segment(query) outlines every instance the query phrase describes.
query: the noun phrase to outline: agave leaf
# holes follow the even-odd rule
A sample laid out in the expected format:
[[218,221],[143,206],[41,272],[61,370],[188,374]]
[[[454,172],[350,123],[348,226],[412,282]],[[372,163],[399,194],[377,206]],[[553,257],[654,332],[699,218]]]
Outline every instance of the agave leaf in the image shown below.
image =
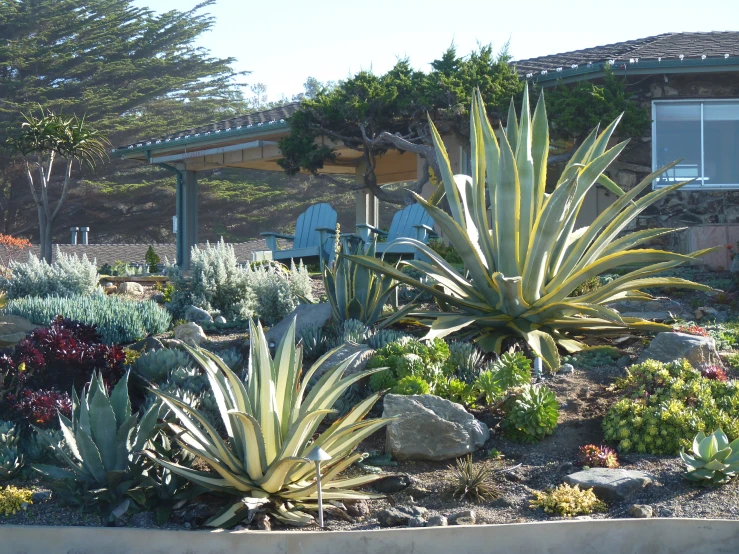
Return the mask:
[[130,400],[128,393],[128,383],[130,372],[128,370],[118,382],[114,388],[110,396],[110,403],[114,412],[117,425],[119,425],[130,417],[132,412]]
[[80,453],[82,466],[100,485],[104,485],[106,481],[106,470],[104,466],[100,452],[91,437],[87,433],[80,429],[75,435],[76,443]]
[[215,477],[210,474],[198,471],[172,462],[158,455],[155,451],[149,450],[144,450],[142,454],[174,473],[183,477],[192,482],[212,490],[223,492],[229,492],[233,489],[225,479]]
[[697,459],[681,450],[680,455],[682,460],[689,468],[689,470],[702,469],[706,464],[702,461]]
[[244,468],[251,479],[255,481],[262,479],[265,469],[268,465],[266,459],[266,453],[263,434],[257,420],[247,413],[230,410],[228,413],[239,420],[243,430],[244,442],[243,449],[241,453],[245,462]]
[[716,437],[712,435],[707,435],[698,445],[698,450],[697,452],[701,459],[707,461],[712,460],[718,450],[718,446],[717,442]]

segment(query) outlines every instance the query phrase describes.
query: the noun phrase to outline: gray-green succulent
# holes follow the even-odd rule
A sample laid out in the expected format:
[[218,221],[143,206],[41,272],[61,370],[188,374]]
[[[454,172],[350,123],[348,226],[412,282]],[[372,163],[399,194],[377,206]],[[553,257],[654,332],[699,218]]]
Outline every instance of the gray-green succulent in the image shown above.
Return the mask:
[[681,448],[680,456],[686,466],[686,472],[685,477],[690,480],[704,483],[723,484],[729,481],[739,473],[739,438],[730,443],[726,435],[720,428],[708,435],[701,431],[695,436],[692,447],[693,454],[687,454]]

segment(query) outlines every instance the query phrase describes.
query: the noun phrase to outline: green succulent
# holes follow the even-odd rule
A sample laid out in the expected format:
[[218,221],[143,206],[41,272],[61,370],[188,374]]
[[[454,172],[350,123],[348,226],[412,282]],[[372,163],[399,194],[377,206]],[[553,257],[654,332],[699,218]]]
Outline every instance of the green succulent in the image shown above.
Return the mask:
[[340,323],[336,331],[336,336],[331,343],[331,347],[335,348],[348,342],[352,342],[358,344],[364,344],[367,340],[371,333],[371,330],[367,327],[360,320],[348,319]]
[[[406,237],[393,242],[414,246],[422,256],[400,263],[423,271],[433,284],[412,278],[396,266],[369,256],[348,256],[351,261],[432,295],[442,309],[413,315],[431,327],[426,338],[443,337],[462,330],[474,336],[478,347],[499,353],[506,337],[522,338],[553,372],[561,366],[558,347],[574,353],[585,346],[578,338],[588,334],[622,333],[626,330],[669,331],[671,327],[621,315],[607,305],[621,299],[645,300],[652,297],[640,289],[661,287],[690,288],[707,291],[710,287],[678,278],[654,277],[664,271],[695,259],[709,250],[684,255],[641,246],[676,229],[645,229],[621,235],[643,210],[689,182],[678,183],[643,194],[658,176],[678,164],[678,160],[649,175],[627,192],[603,174],[628,143],[611,144],[619,118],[599,133],[597,127],[580,145],[557,180],[548,175],[549,131],[543,94],[532,116],[526,86],[519,121],[512,101],[506,126],[497,135],[489,121],[479,90],[473,91],[470,119],[471,176],[453,174],[443,139],[429,119],[442,183],[429,199],[414,195],[464,262],[464,275],[427,245]],[[589,226],[577,227],[578,213],[597,183],[615,195],[615,200]],[[639,266],[611,282],[579,296],[574,296],[589,279],[628,265]],[[445,196],[450,213],[438,206]],[[547,182],[554,182],[554,189],[548,192]]]
[[503,421],[503,427],[508,437],[519,442],[536,442],[548,435],[551,435],[556,427],[558,418],[558,403],[554,394],[546,385],[533,385],[529,384],[523,386],[521,390],[512,400],[506,410],[506,415]]
[[487,404],[493,404],[504,392],[500,387],[496,372],[492,370],[485,370],[480,372],[473,386],[473,390],[477,393],[484,395],[484,399]]
[[143,458],[138,455],[153,435],[160,407],[155,405],[148,409],[139,420],[138,414],[133,414],[128,393],[128,373],[118,382],[109,395],[101,376],[95,373],[81,398],[72,390],[72,420],[59,413],[59,418],[65,444],[58,442],[57,437],[41,429],[35,429],[59,457],[64,459],[66,468],[42,464],[32,464],[34,469],[53,479],[68,480],[84,488],[85,501],[112,515],[123,515],[133,503],[143,504],[146,479],[144,472]]
[[459,379],[453,378],[449,378],[440,382],[436,385],[435,394],[456,403],[462,404],[468,406],[474,406],[477,396],[474,391],[473,385],[468,384]]
[[680,456],[687,468],[686,478],[690,480],[704,483],[723,484],[732,479],[739,471],[739,438],[730,443],[727,436],[720,428],[707,436],[701,431],[694,437],[692,448],[693,455],[687,454],[681,449]]
[[20,430],[16,423],[9,421],[0,421],[0,444],[4,444],[8,446],[17,446],[20,438]]
[[583,369],[596,369],[605,366],[610,366],[622,356],[620,352],[617,348],[608,346],[587,347],[573,355],[562,357],[562,363],[569,363],[578,368]]
[[400,379],[391,390],[392,394],[407,395],[414,395],[427,394],[431,391],[429,385],[421,376],[408,375]]
[[233,348],[228,350],[223,351],[217,354],[223,361],[231,370],[236,371],[240,368],[243,363],[243,357],[237,349]]
[[379,329],[367,338],[367,343],[372,349],[377,350],[386,346],[391,343],[396,342],[410,336],[402,332],[392,329]]
[[503,391],[529,383],[531,380],[531,362],[521,351],[503,353],[499,359],[494,362],[491,369],[494,373],[499,388]]
[[192,363],[187,353],[177,349],[166,348],[155,350],[150,350],[139,357],[132,367],[133,372],[150,382],[158,384],[163,383],[169,376],[173,370],[183,367],[192,367]]
[[309,360],[313,360],[317,359],[327,351],[329,346],[328,339],[321,326],[311,324],[301,327],[298,333],[298,340],[302,345],[305,358]]
[[472,384],[476,379],[484,362],[484,355],[473,343],[467,342],[459,342],[455,341],[448,345],[450,354],[444,365],[443,371],[445,375],[457,377],[468,384]]

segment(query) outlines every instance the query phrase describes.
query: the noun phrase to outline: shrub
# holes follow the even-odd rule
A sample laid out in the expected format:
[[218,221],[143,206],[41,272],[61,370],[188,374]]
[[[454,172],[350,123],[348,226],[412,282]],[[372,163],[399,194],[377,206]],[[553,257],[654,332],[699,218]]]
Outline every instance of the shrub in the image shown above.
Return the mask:
[[592,467],[619,468],[618,458],[616,452],[612,449],[606,446],[598,446],[591,444],[580,447],[579,452],[579,464],[585,466]]
[[370,379],[370,386],[375,392],[395,387],[399,380],[408,376],[419,377],[428,384],[430,392],[435,393],[437,385],[443,381],[442,366],[449,356],[449,348],[441,338],[426,342],[411,338],[405,338],[378,349],[368,363],[367,368],[373,368],[388,367],[387,371],[374,374]]
[[535,442],[553,433],[556,427],[558,418],[558,404],[554,393],[544,385],[530,385],[524,385],[521,391],[513,399],[509,400],[506,409],[506,415],[502,425],[507,436],[513,440],[520,442]]
[[156,253],[150,244],[145,255],[145,260],[148,266],[148,271],[155,274],[158,270],[158,265],[161,261],[160,257]]
[[484,360],[482,352],[472,343],[455,341],[449,344],[449,349],[450,355],[444,365],[444,371],[445,375],[458,377],[463,381],[470,384],[474,382],[477,378]]
[[616,360],[620,358],[621,354],[617,348],[608,346],[598,346],[584,349],[572,355],[562,357],[563,363],[569,363],[578,368],[583,369],[596,369],[605,366],[612,366]]
[[465,457],[457,459],[455,465],[450,465],[449,469],[452,473],[452,477],[453,483],[451,493],[452,497],[460,501],[470,501],[480,503],[498,498],[500,494],[493,482],[493,475],[489,466],[485,462],[475,465],[470,454]]
[[16,514],[19,510],[24,509],[29,505],[33,504],[32,499],[33,493],[32,489],[20,488],[10,485],[8,485],[0,491],[0,514],[7,516]]
[[694,436],[700,431],[722,428],[732,440],[739,438],[739,387],[737,383],[706,379],[685,360],[664,363],[652,360],[630,367],[626,376],[615,383],[614,390],[624,391],[623,398],[612,406],[607,412],[603,422],[604,435],[607,440],[618,444],[619,451],[658,454],[677,454],[681,448],[689,447]]
[[12,422],[0,421],[0,479],[9,479],[15,476],[19,472],[23,465],[22,455],[19,450],[20,428]]
[[561,515],[567,517],[590,514],[594,512],[603,512],[607,510],[606,504],[597,498],[592,489],[580,490],[579,485],[575,485],[571,488],[568,484],[564,483],[555,488],[547,491],[533,491],[534,499],[530,503],[530,508],[543,508],[546,513],[551,513]]
[[45,297],[54,296],[67,297],[79,295],[90,295],[99,291],[99,277],[95,264],[88,261],[85,254],[81,259],[74,255],[69,255],[61,252],[58,247],[55,261],[50,265],[44,260],[38,258],[33,253],[29,253],[28,261],[24,263],[15,261],[11,261],[10,265],[11,277],[0,277],[0,290],[4,291],[9,300],[27,297]]
[[[4,234],[0,234],[0,268],[6,268],[14,258],[15,255],[22,253],[25,249],[29,249],[32,245],[28,239],[20,238]],[[4,249],[4,257],[2,254]]]
[[719,366],[709,366],[701,369],[701,375],[705,378],[710,380],[727,381],[727,376],[725,370]]
[[53,296],[45,298],[37,297],[21,298],[9,301],[3,312],[24,317],[39,325],[47,325],[58,316],[96,326],[105,344],[122,344],[134,342],[143,338],[150,334],[161,334],[169,328],[171,321],[170,314],[151,300],[142,301],[131,300],[118,296],[93,295],[91,296],[73,296],[68,298]]
[[407,395],[411,395],[428,394],[430,391],[429,384],[420,376],[409,375],[399,380],[391,390],[392,394]]
[[10,398],[10,410],[14,416],[40,428],[48,428],[56,425],[59,413],[70,418],[72,406],[72,402],[68,393],[52,389],[47,389],[34,390],[25,388],[18,395]]
[[473,389],[484,395],[488,404],[503,396],[509,389],[530,383],[531,377],[531,361],[521,352],[510,351],[505,353],[488,368],[480,373],[473,385]]
[[317,325],[304,325],[298,332],[297,340],[302,344],[305,358],[309,360],[315,360],[326,352],[328,348],[328,341],[327,337],[324,333],[323,328]]

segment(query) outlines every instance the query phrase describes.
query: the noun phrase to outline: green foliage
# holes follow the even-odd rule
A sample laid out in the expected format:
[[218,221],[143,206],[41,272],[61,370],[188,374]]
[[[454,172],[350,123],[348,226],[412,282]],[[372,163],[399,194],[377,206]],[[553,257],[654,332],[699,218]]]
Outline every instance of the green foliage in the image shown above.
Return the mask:
[[604,125],[621,116],[620,130],[625,136],[640,137],[647,131],[651,122],[648,109],[633,99],[633,95],[626,91],[626,80],[617,78],[610,69],[606,66],[603,84],[599,85],[587,80],[571,85],[562,84],[547,90],[548,111],[553,114],[552,121],[552,131],[557,137],[572,138],[581,138],[597,125]]
[[499,388],[504,391],[510,388],[528,384],[531,379],[531,361],[520,351],[503,353],[498,360],[493,363],[492,370],[495,374]]
[[178,368],[191,367],[193,362],[186,352],[178,349],[163,348],[156,350],[150,350],[140,356],[132,367],[134,373],[153,383],[162,383],[172,371]]
[[342,345],[347,342],[352,342],[358,344],[365,344],[370,336],[372,335],[372,331],[359,320],[351,319],[347,319],[340,323],[335,330],[335,336],[331,342],[331,347],[334,348]]
[[474,407],[477,397],[473,385],[467,383],[459,379],[453,378],[447,378],[441,380],[436,386],[436,394],[441,397],[456,403],[462,404],[470,407]]
[[557,514],[565,517],[569,517],[607,511],[607,505],[598,499],[592,489],[580,490],[579,485],[575,485],[572,487],[564,483],[555,488],[547,491],[533,491],[534,498],[530,503],[530,508],[543,508],[546,513]]
[[48,325],[57,315],[90,325],[96,325],[105,344],[125,344],[137,341],[151,334],[164,333],[170,326],[171,318],[168,312],[152,301],[129,300],[120,296],[106,296],[102,294],[89,296],[72,296],[65,298],[53,296],[45,298],[30,297],[11,300],[4,309],[4,313],[21,316],[38,325]]
[[618,444],[619,451],[658,454],[677,454],[681,448],[688,448],[697,432],[713,429],[725,429],[728,436],[733,440],[739,437],[739,388],[738,383],[706,379],[685,360],[664,363],[652,360],[628,368],[626,376],[614,385],[615,390],[623,391],[623,397],[610,408],[604,417],[603,428],[605,439]]
[[79,295],[91,295],[99,291],[99,277],[95,264],[89,261],[84,253],[81,259],[75,254],[64,254],[57,245],[57,252],[55,261],[51,264],[29,252],[28,262],[18,262],[12,259],[9,267],[11,272],[10,276],[0,276],[0,288],[9,300],[31,296],[46,297],[55,295],[65,297]]
[[724,359],[731,369],[735,370],[739,370],[739,353],[732,353],[727,355],[726,355]]
[[453,341],[449,345],[450,355],[444,365],[443,371],[446,376],[456,376],[466,383],[471,384],[477,379],[484,361],[484,357],[481,351],[475,347],[474,343]]
[[[643,295],[641,288],[663,286],[709,290],[707,286],[680,279],[653,277],[663,271],[694,259],[706,251],[684,255],[640,246],[670,229],[645,229],[618,238],[622,230],[650,205],[686,183],[679,183],[653,191],[634,202],[653,182],[653,174],[625,193],[603,173],[626,146],[625,141],[609,148],[617,121],[599,133],[597,128],[581,144],[560,175],[551,194],[547,194],[549,143],[548,120],[542,95],[532,116],[526,89],[519,121],[512,103],[505,132],[495,134],[478,90],[473,93],[470,127],[473,131],[471,176],[454,175],[440,134],[431,126],[443,184],[430,199],[415,196],[465,263],[466,275],[462,275],[434,252],[422,244],[413,244],[428,261],[421,267],[436,284],[432,286],[414,279],[383,260],[362,256],[351,256],[353,261],[433,295],[441,310],[414,314],[418,320],[431,328],[427,337],[441,337],[464,331],[485,351],[500,352],[507,337],[521,339],[553,371],[560,367],[559,347],[571,350],[583,347],[580,338],[590,333],[615,334],[626,330],[663,331],[669,328],[637,318],[623,318],[607,305],[621,298]],[[588,193],[597,183],[607,187],[619,197],[589,227],[576,228],[576,219]],[[587,294],[572,297],[573,292],[588,279],[627,265],[639,267]],[[449,213],[437,205],[443,196],[449,207]],[[490,229],[489,212],[496,226]],[[675,164],[656,171],[659,175]]]
[[557,425],[559,405],[553,392],[544,385],[532,385],[528,384],[523,386],[521,390],[513,399],[509,400],[509,404],[505,409],[506,415],[502,425],[508,437],[519,442],[536,442],[548,435],[552,434]]
[[470,501],[480,504],[484,502],[498,498],[500,493],[493,481],[493,473],[489,466],[485,462],[476,464],[473,463],[471,455],[468,454],[466,457],[457,459],[455,465],[448,466],[452,474],[452,485],[451,496],[458,501]]
[[430,392],[435,393],[437,387],[444,379],[442,371],[442,366],[449,356],[449,348],[443,340],[439,339],[423,342],[413,338],[404,338],[378,349],[368,363],[367,368],[375,368],[388,367],[386,371],[374,374],[370,378],[370,387],[377,392],[390,388],[394,388],[399,381],[405,377],[420,377],[428,385]]
[[311,324],[305,325],[298,330],[297,339],[302,345],[305,358],[309,360],[315,360],[325,353],[328,349],[328,339],[321,326]]
[[621,353],[617,348],[609,346],[597,346],[586,348],[572,355],[562,356],[562,363],[570,363],[575,367],[581,369],[596,369],[605,366],[611,366],[621,357]]
[[380,329],[371,334],[367,339],[367,343],[372,349],[377,350],[384,347],[390,343],[398,341],[409,336],[403,332],[391,329]]
[[739,471],[739,438],[730,443],[727,436],[720,428],[707,436],[701,431],[694,438],[692,447],[693,455],[687,454],[681,449],[680,456],[686,466],[686,478],[702,483],[723,484],[734,478]]
[[430,390],[429,384],[420,376],[414,375],[408,375],[397,381],[397,382],[390,392],[394,394],[405,395],[412,395],[429,394]]
[[716,323],[708,326],[707,325],[708,335],[716,341],[716,347],[721,350],[732,350],[739,349],[739,322]]
[[433,239],[428,241],[428,246],[435,252],[450,264],[461,266],[464,262],[458,252],[450,245],[445,244],[441,239]]
[[16,424],[8,421],[0,421],[0,479],[5,480],[12,478],[19,472],[23,465],[23,457],[19,449],[20,429]]
[[149,273],[156,273],[158,270],[158,265],[161,261],[159,256],[154,250],[150,244],[145,255],[145,260],[149,268]]
[[[59,418],[66,444],[59,444],[53,436],[40,429],[35,429],[55,452],[65,460],[66,468],[34,463],[34,469],[53,479],[73,481],[80,490],[84,507],[95,506],[105,514],[121,515],[127,511],[132,503],[144,505],[145,459],[138,455],[154,433],[159,411],[158,406],[153,406],[139,419],[138,414],[133,414],[128,393],[128,375],[121,379],[109,395],[106,385],[98,374],[94,374],[88,387],[80,399],[73,389],[73,411],[71,420],[60,414]],[[65,453],[65,446],[71,450],[72,456]]]
[[7,516],[16,514],[19,510],[23,509],[32,504],[33,490],[26,488],[20,488],[9,485],[0,490],[0,515]]

